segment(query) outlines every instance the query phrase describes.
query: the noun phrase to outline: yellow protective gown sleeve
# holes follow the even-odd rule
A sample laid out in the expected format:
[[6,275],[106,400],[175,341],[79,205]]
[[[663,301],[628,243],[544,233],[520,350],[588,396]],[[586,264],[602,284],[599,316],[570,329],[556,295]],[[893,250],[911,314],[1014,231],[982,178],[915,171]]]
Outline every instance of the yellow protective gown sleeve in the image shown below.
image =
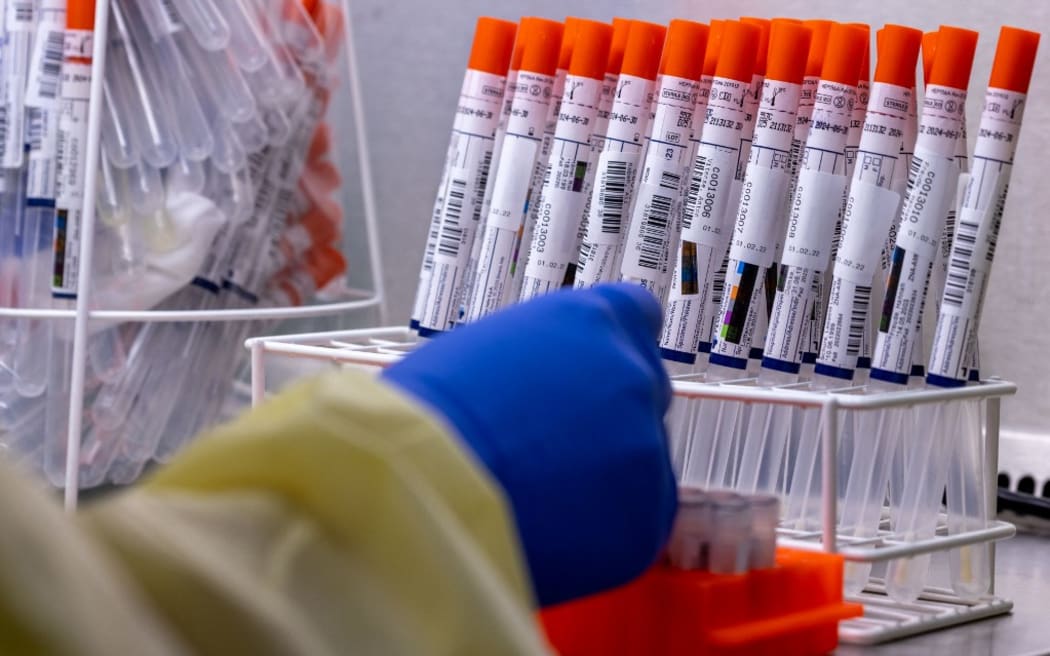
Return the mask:
[[[4,470],[0,483],[0,653],[150,654],[155,653],[248,654],[534,654],[548,650],[533,618],[532,602],[507,504],[495,486],[443,426],[390,388],[361,373],[342,372],[316,378],[283,392],[258,409],[198,440],[185,453],[137,488],[85,508],[71,526],[48,501]],[[33,497],[27,506],[17,499]]]

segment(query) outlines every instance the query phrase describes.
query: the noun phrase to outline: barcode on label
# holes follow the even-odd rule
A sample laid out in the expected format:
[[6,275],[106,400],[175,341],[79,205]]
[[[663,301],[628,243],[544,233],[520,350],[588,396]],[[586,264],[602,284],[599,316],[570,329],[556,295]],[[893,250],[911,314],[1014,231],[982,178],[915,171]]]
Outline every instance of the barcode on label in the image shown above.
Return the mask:
[[909,162],[908,171],[907,195],[910,196],[913,190],[922,168],[922,159],[919,155],[914,155]]
[[430,221],[430,229],[426,236],[426,247],[423,253],[423,271],[429,272],[434,270],[434,254],[438,249],[438,235],[441,231],[441,212],[435,212],[434,220]]
[[482,161],[478,170],[478,179],[476,185],[473,219],[476,222],[480,222],[485,192],[486,188],[493,155],[492,151],[485,151]]
[[45,112],[37,108],[27,108],[27,118],[26,141],[31,151],[39,151],[43,149],[43,143],[46,129],[45,122]]
[[667,245],[672,206],[672,197],[654,194],[647,209],[642,227],[639,265],[644,268],[657,270],[666,256]]
[[601,222],[601,231],[606,234],[619,234],[621,230],[624,207],[628,167],[626,162],[610,161],[604,172],[599,193],[599,211]]
[[466,196],[467,180],[453,179],[450,183],[445,205],[437,251],[441,254],[453,257],[458,257],[463,231],[461,220],[463,208]]
[[717,271],[715,273],[712,280],[712,298],[711,303],[715,306],[721,306],[724,292],[729,260],[727,255],[723,260]]
[[681,175],[669,172],[662,172],[661,174],[659,186],[662,188],[677,191],[680,185]]
[[962,304],[970,275],[970,266],[976,243],[976,239],[979,226],[976,222],[960,219],[957,224],[957,228],[954,243],[949,260],[948,269],[944,292],[943,301],[951,306],[960,307]]
[[692,224],[694,212],[699,200],[701,189],[701,182],[705,177],[704,172],[707,167],[708,159],[698,154],[694,160],[691,172],[689,187],[684,204],[683,221],[683,229],[688,230],[692,229]]
[[8,106],[7,103],[0,105],[0,158],[3,158],[6,153],[8,129]]
[[581,245],[577,260],[577,268],[582,271],[591,257],[596,245],[586,240],[584,240]]
[[847,357],[859,357],[862,344],[870,306],[872,287],[858,285],[855,289],[855,293],[852,306],[847,341]]
[[34,4],[32,0],[17,0],[9,10],[13,9],[13,19],[15,23],[33,24],[34,20]]
[[63,56],[64,32],[60,30],[47,32],[43,54],[37,72],[38,93],[42,98],[54,99],[58,96]]

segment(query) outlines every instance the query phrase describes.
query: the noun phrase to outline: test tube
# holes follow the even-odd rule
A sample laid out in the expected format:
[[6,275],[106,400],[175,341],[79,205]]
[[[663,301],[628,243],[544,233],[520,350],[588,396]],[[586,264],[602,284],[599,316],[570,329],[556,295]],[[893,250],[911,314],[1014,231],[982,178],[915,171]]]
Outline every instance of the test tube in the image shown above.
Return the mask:
[[231,35],[230,28],[222,13],[212,0],[171,0],[180,17],[200,48],[212,52],[224,51],[230,43]]
[[668,554],[671,565],[679,569],[690,570],[705,570],[708,565],[708,547],[712,532],[711,505],[704,490],[693,487],[680,487],[678,494],[678,508],[668,547]]
[[[653,102],[653,93],[666,31],[663,26],[634,20],[630,25],[612,105],[609,111],[610,119],[595,166],[595,178],[598,182],[592,190],[586,222],[586,231],[580,249],[574,287],[583,288],[614,280],[618,273],[619,253],[624,232],[624,222],[632,205],[649,124],[649,109]],[[698,92],[697,106],[703,103],[703,107],[694,107],[694,116],[702,115],[708,95]]]
[[569,265],[575,262],[579,230],[587,197],[585,180],[590,163],[591,141],[596,120],[601,86],[612,40],[612,28],[606,24],[580,19],[578,23],[573,53],[566,78],[547,167],[537,202],[539,212],[522,281],[520,300],[524,301],[550,292],[571,283]]
[[320,62],[324,55],[324,43],[315,23],[302,0],[279,0],[269,3],[269,16],[271,23],[276,23],[278,29],[276,35],[289,49],[298,61],[308,64]]
[[[29,131],[25,199],[23,212],[22,255],[27,264],[20,278],[19,296],[24,306],[44,308],[50,305],[48,280],[51,273],[51,248],[54,222],[57,139],[61,79],[66,20],[64,0],[44,0],[36,6],[38,23],[30,69],[37,73],[31,76],[25,100]],[[15,390],[24,397],[39,397],[46,388],[49,364],[52,324],[50,320],[18,319],[12,368]]]
[[24,163],[24,137],[26,110],[25,103],[33,36],[36,29],[37,13],[34,2],[12,2],[6,9],[3,23],[0,27],[3,31],[3,51],[0,60],[0,79],[3,83],[0,92],[0,116],[2,120],[0,135],[0,169],[19,169]]
[[133,133],[129,129],[130,123],[122,119],[119,105],[120,99],[115,96],[108,78],[104,82],[104,110],[102,118],[102,145],[106,158],[115,166],[121,168],[127,168],[139,161],[138,145],[134,141]]
[[443,210],[437,224],[435,248],[430,263],[432,269],[429,286],[423,292],[419,322],[420,334],[427,335],[451,329],[457,321],[469,258],[480,219],[503,95],[485,95],[484,89],[503,90],[511,53],[511,38],[515,26],[504,24],[507,35],[500,48],[481,55],[474,51],[465,82],[465,97],[470,97],[467,106],[474,108],[454,134],[450,149],[449,174],[442,193]]
[[[468,260],[468,268],[464,275],[464,284],[461,298],[462,304],[458,311],[458,322],[464,322],[468,320],[474,293],[474,287],[486,229],[490,212],[495,183],[502,156],[503,145],[506,139],[508,123],[512,112],[514,100],[518,95],[527,96],[529,91],[527,86],[518,87],[517,79],[521,68],[526,44],[529,40],[528,32],[534,21],[541,20],[531,17],[523,17],[518,26],[507,73],[501,115],[495,131],[492,161],[489,171],[489,178],[493,180],[493,184],[486,184],[482,204],[478,231],[473,243]],[[315,148],[320,133],[314,137],[307,155],[309,161],[313,161]],[[561,24],[551,23],[558,25],[560,42]],[[327,145],[328,137],[326,133],[323,141]],[[557,47],[552,47],[556,54]]]
[[735,184],[744,176],[744,166],[738,166],[745,140],[750,147],[752,122],[748,120],[748,99],[752,91],[758,50],[767,45],[762,43],[762,28],[748,23],[728,22],[723,30],[721,49],[701,131],[702,136],[693,160],[682,216],[681,240],[675,247],[669,294],[660,343],[661,354],[666,360],[693,365],[702,343],[709,346],[711,325],[708,300],[727,251],[731,229],[730,216],[735,214],[740,187]]
[[193,161],[180,157],[164,171],[165,194],[170,195],[181,193],[187,193],[202,194],[206,183],[206,171],[207,163]]
[[[766,271],[775,266],[776,243],[782,238],[788,193],[792,178],[790,156],[797,111],[811,38],[808,28],[788,20],[777,19],[772,22],[767,69],[740,202],[735,214],[725,284],[728,293],[722,294],[721,305],[714,317],[714,328],[710,338],[710,366],[735,370],[738,378],[746,370],[753,341],[759,328],[758,316],[766,314]],[[703,350],[702,340],[698,349]]]
[[174,35],[194,86],[202,96],[207,96],[212,106],[222,112],[227,119],[233,122],[240,123],[259,119],[255,99],[243,75],[227,51],[211,52],[199,47],[197,43],[182,33]]
[[229,29],[229,53],[243,72],[249,73],[259,70],[266,64],[268,56],[265,45],[261,39],[258,30],[251,13],[251,6],[240,0],[223,0],[214,5],[219,10]]
[[[676,19],[669,24],[655,87],[653,105],[642,165],[624,240],[619,279],[640,284],[662,301],[671,275],[671,258],[677,246],[681,224],[682,205],[688,185],[690,141],[702,118],[694,115],[709,29],[706,25]],[[725,27],[721,43],[724,52],[728,43],[746,42],[753,46],[757,35],[757,28],[732,22]]]
[[725,491],[712,491],[707,494],[710,511],[710,537],[708,543],[708,569],[715,574],[742,574],[748,572],[752,539],[752,520],[750,504],[742,495]]
[[613,31],[604,75],[599,93],[596,117],[592,130],[590,154],[583,181],[584,203],[573,253],[574,258],[567,266],[565,278],[566,284],[574,286],[576,278],[582,263],[578,256],[585,236],[588,230],[588,222],[595,185],[599,156],[605,149],[606,136],[610,123],[612,109],[617,91],[617,83],[624,62],[627,39],[632,21],[623,18],[615,17],[612,21]]
[[514,248],[514,252],[510,268],[510,281],[507,285],[505,303],[515,302],[520,296],[524,274],[530,253],[534,229],[538,221],[540,207],[538,197],[545,178],[545,174],[551,151],[566,80],[576,40],[579,19],[571,16],[565,19],[563,34],[552,89],[539,155],[531,174],[527,202],[527,209],[521,231]]
[[[968,371],[976,345],[980,317],[1003,212],[1040,34],[1006,26],[1000,33],[974,151],[972,172],[967,180],[960,207],[956,233],[948,259],[948,268],[926,380],[928,385],[946,388],[962,387],[969,378]],[[985,451],[981,427],[979,402],[966,402],[956,410],[962,414],[959,434],[948,436],[948,469],[947,487],[948,531],[957,533],[984,528],[993,509],[988,506],[987,486],[995,484],[987,479],[984,464]],[[956,593],[969,600],[990,591],[991,563],[987,544],[954,549],[950,555],[951,584]]]
[[[468,127],[486,127],[483,116],[492,111],[491,100],[480,95],[486,79],[497,84],[495,88],[502,91],[504,82],[501,78],[506,72],[506,67],[509,63],[516,27],[509,23],[488,17],[480,17],[477,23],[470,56],[460,93],[459,106],[453,123],[452,132],[427,233],[427,237],[410,324],[413,329],[418,328],[429,292],[439,233],[444,213],[450,178],[457,154],[462,150],[461,142],[469,138],[462,132]],[[474,126],[480,120],[484,125]],[[498,120],[499,113],[495,110],[494,114]]]
[[107,54],[107,74],[112,71],[111,88],[114,96],[126,99],[128,111],[127,116],[132,118],[129,127],[134,129],[142,158],[155,167],[162,168],[170,164],[178,154],[178,149],[173,122],[163,98],[154,81],[149,79],[149,74],[133,44],[129,24],[121,8],[121,2],[111,4],[110,17],[110,44]]
[[766,569],[774,566],[776,549],[776,529],[779,521],[780,509],[779,499],[774,495],[765,495],[759,494],[746,497],[750,506],[751,520],[751,542],[749,554],[748,569]]
[[[844,175],[846,139],[867,32],[852,26],[837,24],[830,29],[811,122],[804,149],[785,240],[777,288],[770,314],[768,331],[759,383],[778,384],[796,382],[804,349],[801,339],[804,319],[820,301],[817,284],[828,267],[835,223],[848,182]],[[766,492],[783,491],[780,475],[785,446],[792,425],[792,408],[785,405],[770,405],[764,412],[753,413],[745,435],[737,483],[738,490]]]
[[[827,389],[851,384],[863,353],[863,343],[871,341],[870,305],[880,266],[880,249],[871,245],[885,243],[898,212],[904,187],[906,165],[900,158],[901,141],[911,98],[921,33],[909,27],[888,25],[880,32],[874,81],[870,89],[869,111],[865,114],[863,135],[858,150],[843,221],[840,247],[834,259],[833,275],[820,354],[815,368],[814,389]],[[873,434],[873,413],[863,412],[851,417],[841,436],[854,435],[852,459],[848,471],[842,516],[849,519],[855,537],[872,537],[877,529],[888,473],[887,463],[894,448]],[[807,475],[796,470],[799,486],[789,494],[786,517],[791,521],[806,522],[816,515],[810,492],[818,487],[814,482],[819,470],[819,435],[812,417],[802,433],[799,462],[810,470]],[[847,568],[847,580],[854,572],[866,582],[869,565],[851,562]]]
[[[962,113],[977,39],[976,32],[941,26],[926,93],[908,188],[892,260],[892,267],[870,376],[875,385],[897,390],[908,384],[914,344],[920,337],[922,306],[949,204],[953,201],[958,171],[954,164],[955,141],[961,134]],[[946,433],[958,424],[958,415],[940,406],[916,409],[917,435],[930,432],[924,439],[907,439],[902,442],[905,475],[894,527],[904,540],[915,540],[934,531],[947,471],[943,448]],[[925,586],[929,556],[889,563],[886,589],[894,599],[913,600]]]

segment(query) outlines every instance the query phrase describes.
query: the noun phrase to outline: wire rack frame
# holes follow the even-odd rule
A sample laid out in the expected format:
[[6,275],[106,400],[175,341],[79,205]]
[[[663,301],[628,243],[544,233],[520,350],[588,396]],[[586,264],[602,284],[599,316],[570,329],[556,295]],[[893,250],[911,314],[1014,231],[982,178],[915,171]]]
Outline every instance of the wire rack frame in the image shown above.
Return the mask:
[[[333,0],[341,6],[345,43],[343,49],[347,91],[350,99],[364,222],[371,288],[349,288],[345,295],[348,300],[297,307],[248,309],[168,311],[153,310],[141,311],[91,310],[92,272],[95,218],[95,193],[83,193],[78,294],[73,309],[0,308],[0,317],[21,317],[39,319],[73,321],[71,388],[64,488],[64,506],[70,513],[76,509],[79,495],[79,467],[89,320],[102,319],[143,323],[160,322],[215,322],[307,318],[337,315],[374,308],[381,322],[386,322],[386,305],[377,228],[377,213],[360,81],[352,29],[351,0]],[[96,3],[92,53],[92,74],[87,122],[84,189],[94,189],[97,183],[98,165],[101,149],[101,130],[103,85],[108,37],[109,0],[100,0]]]
[[[868,394],[860,386],[820,392],[810,391],[804,383],[769,388],[758,386],[753,378],[716,383],[696,382],[686,375],[672,380],[675,397],[787,405],[821,411],[821,531],[806,531],[778,528],[778,544],[794,548],[840,553],[846,561],[874,563],[949,550],[967,545],[988,544],[992,560],[992,577],[988,593],[975,601],[961,598],[948,589],[928,586],[918,600],[907,604],[890,599],[879,579],[873,579],[860,594],[849,598],[865,605],[865,616],[840,623],[839,638],[844,643],[871,645],[1006,613],[1014,607],[1011,601],[994,596],[994,542],[1014,536],[1016,527],[1004,521],[989,521],[984,529],[949,534],[945,514],[940,514],[934,537],[921,540],[905,540],[891,531],[886,520],[874,538],[859,539],[837,531],[837,412],[871,410],[976,399],[985,402],[985,471],[989,508],[995,508],[999,442],[1001,398],[1016,393],[1016,384],[992,378],[974,386],[951,389],[918,389]],[[263,401],[266,394],[266,355],[325,361],[334,365],[376,370],[389,366],[424,341],[407,328],[389,327],[250,338],[244,343],[251,355],[251,389],[253,406]]]

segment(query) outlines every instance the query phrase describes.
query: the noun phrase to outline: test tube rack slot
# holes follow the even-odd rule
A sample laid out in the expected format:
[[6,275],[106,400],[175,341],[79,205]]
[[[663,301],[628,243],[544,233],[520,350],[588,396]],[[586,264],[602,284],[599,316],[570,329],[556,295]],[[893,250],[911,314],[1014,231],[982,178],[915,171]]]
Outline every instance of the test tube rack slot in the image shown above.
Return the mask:
[[[716,383],[698,382],[686,375],[672,379],[675,400],[712,399],[760,405],[776,404],[819,410],[824,418],[820,439],[821,497],[821,525],[818,531],[778,528],[778,545],[794,549],[840,553],[847,562],[876,564],[895,559],[948,551],[965,545],[990,544],[994,572],[994,542],[1014,536],[1016,529],[1009,522],[990,520],[983,529],[949,534],[945,515],[941,514],[932,538],[906,541],[890,530],[885,514],[878,534],[864,540],[844,534],[836,524],[837,503],[837,421],[828,421],[842,412],[914,407],[918,405],[973,400],[984,403],[985,468],[991,508],[995,508],[1001,398],[1016,393],[1016,384],[996,379],[957,389],[911,389],[899,392],[867,393],[863,385],[827,391],[810,391],[805,383],[762,388],[751,378]],[[947,587],[927,586],[917,601],[903,604],[889,597],[879,579],[872,578],[862,592],[845,598],[864,605],[864,616],[840,622],[839,637],[842,643],[871,645],[1007,613],[1013,608],[1012,602],[994,595],[994,574],[990,591],[974,601],[961,598]],[[252,404],[262,403],[266,396],[266,362],[268,356],[297,358],[376,372],[393,363],[423,342],[409,328],[391,327],[254,338],[245,341],[251,355]]]

